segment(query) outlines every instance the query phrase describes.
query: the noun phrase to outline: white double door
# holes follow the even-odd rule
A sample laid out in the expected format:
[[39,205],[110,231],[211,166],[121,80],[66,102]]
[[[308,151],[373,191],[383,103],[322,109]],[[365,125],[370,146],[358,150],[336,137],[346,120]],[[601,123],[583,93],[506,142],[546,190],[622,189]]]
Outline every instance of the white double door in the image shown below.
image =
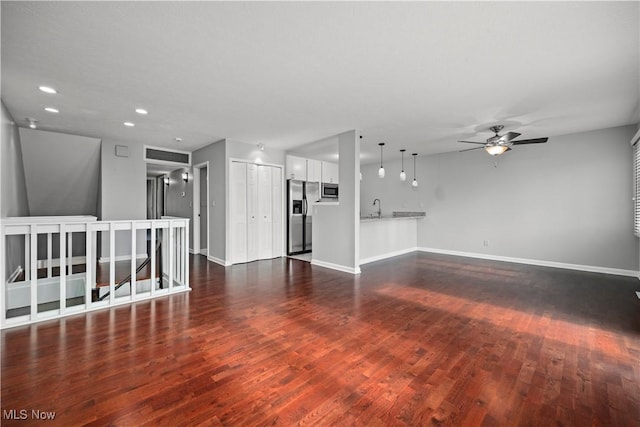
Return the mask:
[[279,167],[232,161],[230,171],[230,192],[229,196],[230,210],[230,260],[232,264],[282,256],[283,228],[282,201],[282,169]]

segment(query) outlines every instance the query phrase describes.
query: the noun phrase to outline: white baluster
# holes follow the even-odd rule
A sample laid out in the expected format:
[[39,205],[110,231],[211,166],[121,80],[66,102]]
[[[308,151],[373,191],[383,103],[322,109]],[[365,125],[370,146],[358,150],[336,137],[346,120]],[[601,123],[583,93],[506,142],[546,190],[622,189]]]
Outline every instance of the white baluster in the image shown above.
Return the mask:
[[66,310],[66,279],[67,275],[66,270],[66,256],[65,258],[66,250],[66,226],[63,222],[60,225],[59,254],[60,254],[60,287],[59,291],[60,297],[60,314],[64,314]]
[[93,256],[92,238],[92,234],[89,223],[85,223],[85,264],[86,268],[85,275],[85,308],[89,308],[92,302],[92,291],[93,285],[92,278],[93,270],[96,264],[92,264]]
[[30,270],[30,310],[31,308],[30,316],[31,320],[36,320],[37,316],[37,245],[37,224],[32,224],[30,228],[30,244],[26,247],[29,247],[30,251],[29,257],[25,258],[29,260]]
[[110,278],[109,283],[109,297],[110,305],[113,305],[115,301],[115,226],[114,222],[110,222],[109,231],[109,252],[110,256],[109,263]]
[[52,233],[47,233],[47,277],[50,278],[52,277],[52,263],[53,265],[52,256]]
[[130,291],[130,295],[132,300],[136,300],[136,263],[137,259],[136,238],[136,222],[132,220],[131,225],[131,252],[132,256],[131,261],[131,270]]

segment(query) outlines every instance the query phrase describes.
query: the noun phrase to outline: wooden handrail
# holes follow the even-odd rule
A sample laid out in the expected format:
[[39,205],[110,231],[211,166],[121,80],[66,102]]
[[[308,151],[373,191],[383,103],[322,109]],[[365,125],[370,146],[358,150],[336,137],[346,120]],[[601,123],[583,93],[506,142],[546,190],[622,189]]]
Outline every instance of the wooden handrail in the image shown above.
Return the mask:
[[[130,282],[132,278],[131,272],[127,277],[120,281],[114,288],[114,292],[118,290],[121,287]],[[96,301],[101,301],[105,299],[110,295],[110,291],[106,292],[103,296],[98,296],[98,289],[96,288],[92,299],[94,303]],[[141,264],[136,270],[135,273],[136,275],[151,262],[151,256],[149,255]],[[155,252],[156,250],[157,258],[161,258],[161,241],[159,240],[157,241]],[[153,282],[154,278],[152,277],[150,278],[151,286],[155,286]],[[162,267],[160,267],[160,276],[162,281]],[[160,266],[162,265],[161,260],[159,263]]]

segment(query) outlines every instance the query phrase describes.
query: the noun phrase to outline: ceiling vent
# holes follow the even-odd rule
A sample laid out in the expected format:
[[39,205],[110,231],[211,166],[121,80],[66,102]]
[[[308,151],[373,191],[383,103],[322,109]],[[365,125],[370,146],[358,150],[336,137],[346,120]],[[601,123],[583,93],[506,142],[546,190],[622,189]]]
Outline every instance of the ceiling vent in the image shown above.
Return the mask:
[[181,165],[191,165],[191,152],[173,151],[164,149],[149,147],[145,147],[145,161],[151,163],[157,163]]

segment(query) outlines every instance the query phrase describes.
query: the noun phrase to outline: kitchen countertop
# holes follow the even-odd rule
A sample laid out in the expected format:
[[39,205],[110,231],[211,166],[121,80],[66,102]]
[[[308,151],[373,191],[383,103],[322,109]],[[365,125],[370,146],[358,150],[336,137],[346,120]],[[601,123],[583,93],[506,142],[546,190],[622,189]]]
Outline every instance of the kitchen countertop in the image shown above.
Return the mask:
[[393,220],[420,219],[426,217],[426,212],[393,212],[393,215],[382,215],[382,217],[378,217],[377,215],[369,216],[361,216],[360,219],[361,222],[380,221]]

